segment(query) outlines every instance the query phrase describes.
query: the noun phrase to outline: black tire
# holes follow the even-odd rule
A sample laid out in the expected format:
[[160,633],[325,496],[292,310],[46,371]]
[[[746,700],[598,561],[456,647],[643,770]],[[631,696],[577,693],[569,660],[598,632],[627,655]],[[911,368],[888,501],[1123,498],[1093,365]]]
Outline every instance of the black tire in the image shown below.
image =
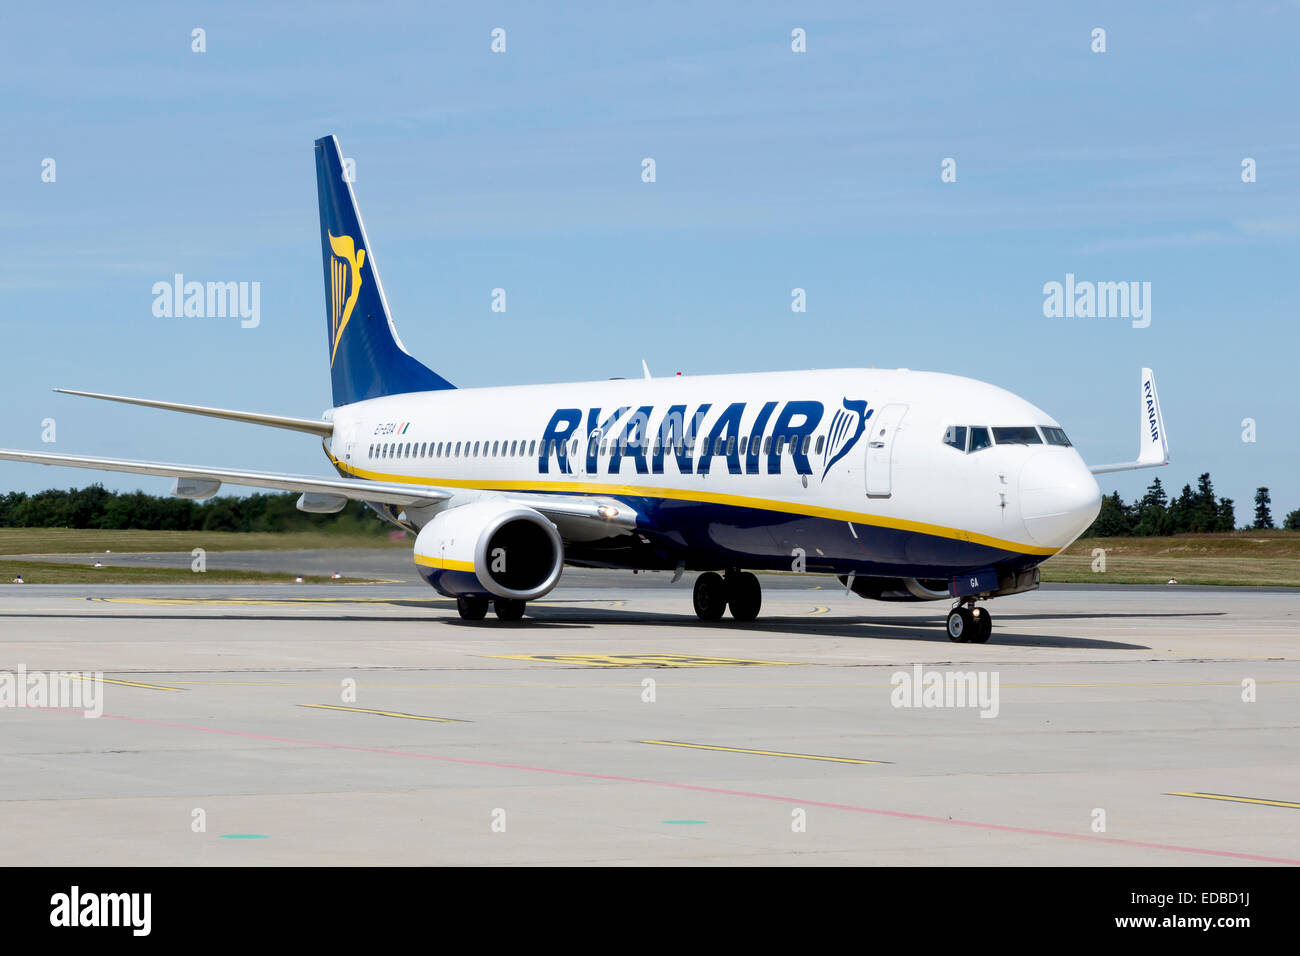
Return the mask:
[[988,642],[991,635],[992,623],[992,618],[987,609],[978,607],[973,610],[975,626],[969,638],[969,642],[983,644]]
[[761,584],[756,576],[749,572],[739,572],[726,576],[725,581],[727,588],[727,602],[733,618],[738,621],[747,622],[755,620],[761,608],[762,600]]
[[496,598],[493,602],[495,614],[500,621],[511,622],[520,620],[524,614],[526,602],[522,600]]
[[963,643],[970,641],[975,630],[975,625],[970,611],[966,606],[952,609],[947,618],[946,628],[949,640],[954,642]]
[[486,598],[463,596],[457,596],[457,609],[461,619],[475,621],[482,620],[487,614],[489,603]]
[[695,583],[693,598],[695,611],[700,620],[712,622],[720,620],[727,609],[727,588],[721,575],[713,572],[706,572],[698,577]]

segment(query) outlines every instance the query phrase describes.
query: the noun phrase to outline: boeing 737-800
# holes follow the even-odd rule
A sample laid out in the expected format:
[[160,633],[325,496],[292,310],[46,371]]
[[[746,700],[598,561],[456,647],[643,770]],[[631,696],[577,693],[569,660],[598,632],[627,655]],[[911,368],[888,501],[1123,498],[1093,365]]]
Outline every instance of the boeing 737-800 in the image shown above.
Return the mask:
[[299,509],[329,514],[358,499],[414,536],[414,563],[433,589],[456,600],[463,619],[483,619],[491,604],[500,620],[515,620],[556,585],[564,566],[695,572],[694,607],[701,620],[754,620],[762,603],[757,570],[832,574],[860,597],[889,601],[948,600],[947,634],[953,641],[988,641],[992,619],[980,601],[1038,588],[1038,565],[1073,542],[1095,520],[1101,501],[1095,473],[1167,464],[1168,448],[1153,374],[1141,372],[1141,450],[1136,462],[1088,468],[1054,418],[1011,392],[969,378],[923,371],[847,369],[614,380],[575,384],[459,389],[408,354],[397,335],[335,136],[315,142],[333,408],[314,420],[78,391],[72,394],[294,430],[319,437],[337,478],[18,451],[0,451],[2,459],[175,478],[173,494],[202,501],[227,484],[300,492]]

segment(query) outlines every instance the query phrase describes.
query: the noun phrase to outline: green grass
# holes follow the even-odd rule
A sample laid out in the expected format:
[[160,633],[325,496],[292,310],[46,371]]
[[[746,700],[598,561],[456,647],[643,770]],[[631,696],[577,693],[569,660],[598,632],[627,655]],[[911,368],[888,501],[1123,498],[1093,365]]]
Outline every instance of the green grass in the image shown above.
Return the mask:
[[[295,584],[295,574],[221,570],[197,573],[185,568],[90,567],[85,564],[71,564],[36,561],[25,562],[0,559],[0,585],[11,583],[15,575],[21,573],[25,584]],[[345,579],[333,582],[329,577],[303,575],[304,583],[327,583],[342,584],[373,583],[374,579]]]
[[410,538],[404,535],[401,541],[392,541],[387,534],[344,534],[315,532],[257,533],[197,531],[110,530],[50,528],[0,528],[0,556],[22,554],[102,553],[107,550],[117,552],[189,552],[198,546],[210,552],[232,551],[410,547]]
[[[1271,586],[1300,587],[1300,533],[1281,531],[1245,531],[1213,534],[1191,534],[1166,537],[1094,538],[1082,539],[1041,565],[1044,582],[1090,583],[1165,584],[1173,577],[1181,584]],[[1105,549],[1106,571],[1093,572],[1093,549]]]

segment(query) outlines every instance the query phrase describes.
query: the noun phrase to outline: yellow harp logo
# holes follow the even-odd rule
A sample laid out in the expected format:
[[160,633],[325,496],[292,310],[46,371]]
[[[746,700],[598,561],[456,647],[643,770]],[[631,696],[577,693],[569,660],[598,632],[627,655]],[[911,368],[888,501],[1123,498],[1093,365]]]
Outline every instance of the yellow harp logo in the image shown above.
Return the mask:
[[356,249],[353,238],[346,235],[337,237],[327,232],[332,254],[330,261],[330,302],[332,349],[331,354],[331,368],[334,363],[341,337],[354,309],[362,284],[361,269],[365,261],[366,253],[364,249]]

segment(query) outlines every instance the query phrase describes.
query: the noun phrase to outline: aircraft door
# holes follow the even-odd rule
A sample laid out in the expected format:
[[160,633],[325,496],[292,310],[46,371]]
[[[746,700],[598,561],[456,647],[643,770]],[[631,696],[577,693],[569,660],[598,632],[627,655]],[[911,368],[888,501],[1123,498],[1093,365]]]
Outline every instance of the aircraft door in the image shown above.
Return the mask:
[[[334,450],[334,454],[344,462],[352,462],[358,427],[357,421],[347,421],[340,430],[342,434],[338,436],[340,440]],[[332,439],[331,444],[335,444]]]
[[889,497],[892,493],[892,469],[893,451],[898,427],[908,408],[906,404],[889,404],[868,423],[865,471],[866,494],[870,497]]

